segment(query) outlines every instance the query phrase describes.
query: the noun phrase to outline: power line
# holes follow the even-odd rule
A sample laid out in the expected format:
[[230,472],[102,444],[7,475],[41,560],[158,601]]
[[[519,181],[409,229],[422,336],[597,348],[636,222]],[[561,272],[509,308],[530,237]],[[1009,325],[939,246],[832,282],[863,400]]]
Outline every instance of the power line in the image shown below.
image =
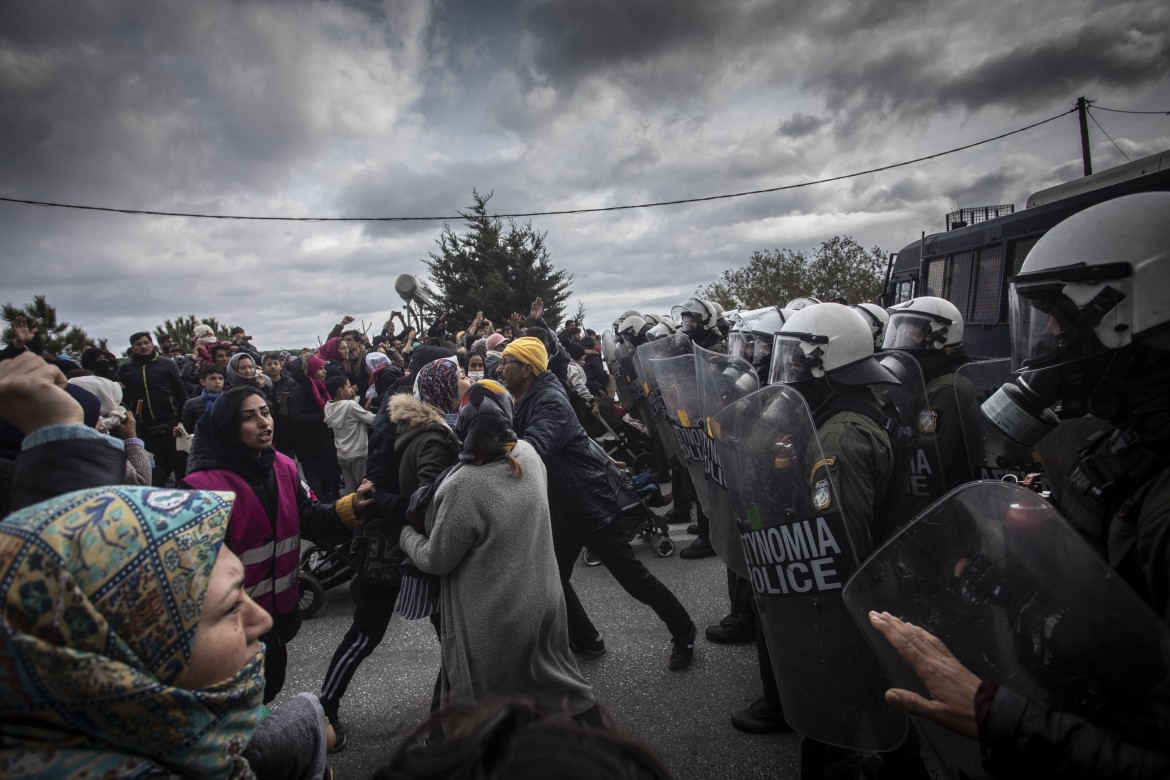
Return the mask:
[[1107,108],[1098,106],[1094,104],[1093,108],[1097,110],[1119,113],[1130,114],[1155,115],[1170,115],[1170,111],[1148,111],[1126,110]]
[[[938,158],[983,145],[1039,127],[1076,111],[1075,107],[1064,112],[1029,125],[989,138],[940,152],[905,161],[865,170],[822,179],[750,191],[628,205],[547,211],[537,211],[489,215],[501,219],[583,214],[621,211],[723,200],[779,192],[850,179],[907,166]],[[394,217],[301,217],[222,215],[117,208],[0,197],[0,201],[24,205],[105,212],[141,216],[155,216],[231,220],[311,222],[400,222],[423,221],[456,221],[465,219],[465,215]]]
[[1122,150],[1093,115],[1092,111],[1090,108],[1087,112],[1089,117],[1099,129],[1121,154],[1127,161],[1132,162],[1131,158]]

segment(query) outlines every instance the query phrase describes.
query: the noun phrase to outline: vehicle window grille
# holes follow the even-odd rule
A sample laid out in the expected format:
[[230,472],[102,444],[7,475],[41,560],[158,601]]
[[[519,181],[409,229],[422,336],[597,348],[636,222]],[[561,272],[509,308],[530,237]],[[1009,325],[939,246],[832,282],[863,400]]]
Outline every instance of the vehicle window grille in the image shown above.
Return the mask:
[[956,305],[960,312],[966,313],[970,295],[973,253],[968,251],[954,254],[949,256],[950,264],[945,295],[942,296]]
[[925,288],[921,294],[925,296],[931,296],[942,297],[944,280],[946,265],[946,257],[941,257],[930,261],[927,267],[926,282]]
[[999,310],[1001,303],[1003,283],[1003,248],[1001,244],[980,249],[975,267],[976,275],[974,286],[975,291],[967,318],[968,322],[984,324],[992,324],[998,321]]

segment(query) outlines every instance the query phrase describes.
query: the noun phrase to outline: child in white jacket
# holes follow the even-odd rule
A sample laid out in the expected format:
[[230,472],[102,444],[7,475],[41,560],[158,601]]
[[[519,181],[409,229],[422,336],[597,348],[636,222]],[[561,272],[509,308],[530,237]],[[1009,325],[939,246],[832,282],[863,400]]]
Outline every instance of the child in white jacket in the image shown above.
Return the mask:
[[325,422],[333,431],[338,461],[344,481],[344,496],[352,493],[357,489],[365,475],[367,463],[368,432],[374,421],[374,414],[364,409],[355,400],[355,390],[345,375],[331,377],[326,384],[331,400],[326,403],[324,410]]

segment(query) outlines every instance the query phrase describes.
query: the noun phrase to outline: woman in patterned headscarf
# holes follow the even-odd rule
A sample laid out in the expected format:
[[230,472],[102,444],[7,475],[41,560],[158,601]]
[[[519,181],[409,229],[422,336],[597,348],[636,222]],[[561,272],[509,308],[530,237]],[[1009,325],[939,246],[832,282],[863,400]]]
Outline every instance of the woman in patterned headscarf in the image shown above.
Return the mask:
[[257,726],[264,684],[262,636],[272,620],[242,589],[240,560],[223,544],[232,508],[232,494],[122,486],[77,491],[31,506],[0,521],[0,700],[0,777],[121,777],[125,776],[252,777],[249,758],[254,752],[268,775],[318,777],[325,771],[324,720],[316,699],[298,697]]
[[599,721],[592,689],[580,672],[569,648],[566,609],[552,542],[544,465],[533,447],[517,438],[511,427],[512,400],[507,390],[491,379],[472,384],[455,429],[464,442],[459,464],[443,479],[425,516],[426,535],[406,526],[400,534],[400,545],[421,570],[441,576],[442,691],[445,704],[478,702],[499,697],[529,698],[548,711],[562,711],[586,721]]

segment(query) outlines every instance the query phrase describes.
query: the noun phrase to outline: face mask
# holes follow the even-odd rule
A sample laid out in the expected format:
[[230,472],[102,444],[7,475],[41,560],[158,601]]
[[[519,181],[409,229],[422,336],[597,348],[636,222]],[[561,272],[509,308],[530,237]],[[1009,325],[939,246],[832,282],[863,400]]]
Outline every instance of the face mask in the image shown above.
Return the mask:
[[484,378],[484,371],[469,371],[466,376],[473,382],[481,380]]

